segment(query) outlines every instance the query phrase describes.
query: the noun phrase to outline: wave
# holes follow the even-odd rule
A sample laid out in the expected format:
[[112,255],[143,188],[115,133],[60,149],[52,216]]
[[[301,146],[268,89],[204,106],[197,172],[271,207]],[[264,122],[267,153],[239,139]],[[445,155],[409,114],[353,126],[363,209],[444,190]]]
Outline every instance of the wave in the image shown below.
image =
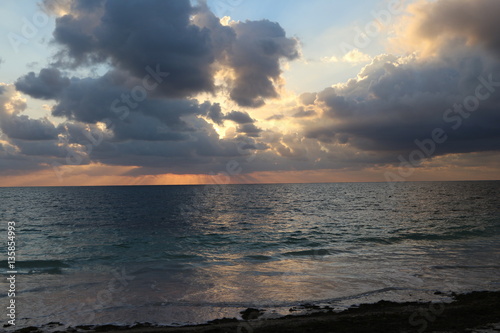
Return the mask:
[[346,242],[365,243],[371,243],[384,244],[389,245],[403,242],[407,240],[418,241],[443,241],[456,240],[467,239],[473,237],[485,237],[494,236],[495,234],[485,228],[484,230],[477,228],[476,229],[466,230],[461,230],[453,232],[449,232],[440,234],[422,233],[409,233],[398,236],[386,237],[362,237],[352,240],[346,240]]
[[282,253],[283,256],[324,256],[333,254],[337,253],[341,253],[345,251],[326,249],[311,249],[309,250],[292,251],[288,252]]
[[[62,261],[58,260],[26,260],[24,261],[16,261],[15,266],[15,270],[20,274],[63,274],[63,269],[72,267],[70,265]],[[8,267],[6,261],[3,261],[2,266],[4,267]]]
[[16,263],[16,267],[21,268],[68,268],[71,266],[66,263],[62,261],[58,260],[28,260],[24,261],[17,261]]
[[434,265],[436,266],[431,266],[432,269],[440,270],[441,269],[447,269],[445,270],[452,269],[500,269],[500,265]]
[[256,261],[266,261],[273,260],[273,257],[264,255],[250,255],[243,258],[246,259]]

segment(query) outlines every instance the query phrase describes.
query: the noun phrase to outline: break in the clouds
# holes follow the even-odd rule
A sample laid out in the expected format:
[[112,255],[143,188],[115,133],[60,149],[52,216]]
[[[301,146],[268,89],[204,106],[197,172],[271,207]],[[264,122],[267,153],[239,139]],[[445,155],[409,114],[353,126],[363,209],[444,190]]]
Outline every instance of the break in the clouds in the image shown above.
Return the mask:
[[[55,165],[96,165],[137,167],[128,174],[134,176],[170,173],[208,174],[238,170],[236,174],[284,170],[303,171],[319,169],[356,170],[393,168],[406,159],[418,157],[415,167],[479,167],[491,163],[500,150],[500,34],[496,31],[499,2],[495,0],[452,0],[422,1],[408,7],[408,15],[395,22],[400,35],[394,37],[393,44],[405,48],[400,54],[370,54],[364,49],[348,56],[363,55],[363,61],[370,61],[353,79],[314,91],[290,93],[283,75],[285,62],[298,61],[301,52],[298,39],[289,37],[280,23],[266,20],[240,22],[217,18],[203,1],[194,6],[190,1],[131,0],[59,1],[44,0],[44,7],[56,17],[52,43],[57,50],[46,68],[21,75],[14,83],[0,86],[0,173],[8,174],[51,168]],[[25,114],[29,107],[23,95],[49,103],[47,107],[58,122],[46,118],[34,119]],[[329,67],[333,62],[322,62],[319,55],[317,63]],[[81,75],[93,70],[100,75]]]

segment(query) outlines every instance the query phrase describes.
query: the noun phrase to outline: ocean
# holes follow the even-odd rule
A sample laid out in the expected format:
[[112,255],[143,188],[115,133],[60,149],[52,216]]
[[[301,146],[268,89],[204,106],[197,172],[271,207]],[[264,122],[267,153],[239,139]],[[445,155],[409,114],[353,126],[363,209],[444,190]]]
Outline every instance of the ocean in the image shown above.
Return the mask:
[[[477,182],[441,182],[230,185],[0,188],[0,220],[4,247],[0,272],[5,277],[9,277],[7,261],[8,222],[15,222],[16,250],[16,326],[4,328],[8,330],[59,322],[67,326],[147,323],[173,325],[201,323],[218,318],[239,316],[239,312],[249,307],[266,309],[265,317],[273,317],[288,314],[290,308],[305,303],[328,305],[339,310],[355,304],[385,300],[401,301],[438,300],[449,298],[449,293],[500,289],[500,181]],[[9,281],[3,277],[0,287],[0,307],[5,310],[11,299],[8,295]],[[2,326],[9,319],[2,313]]]

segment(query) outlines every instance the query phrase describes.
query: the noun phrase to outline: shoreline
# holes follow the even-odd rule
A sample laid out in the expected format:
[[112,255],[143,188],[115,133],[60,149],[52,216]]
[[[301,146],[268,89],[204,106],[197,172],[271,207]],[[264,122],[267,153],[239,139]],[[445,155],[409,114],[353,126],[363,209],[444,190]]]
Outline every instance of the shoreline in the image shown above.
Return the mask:
[[41,327],[27,327],[11,331],[16,333],[41,332],[65,332],[69,333],[86,332],[134,333],[189,332],[203,333],[234,332],[260,332],[265,333],[278,332],[313,332],[317,333],[336,332],[434,332],[491,332],[500,332],[500,291],[478,291],[465,294],[454,294],[452,303],[436,302],[399,302],[381,301],[371,304],[362,304],[339,312],[327,307],[321,307],[313,305],[303,305],[312,312],[308,314],[293,315],[293,308],[287,316],[274,319],[258,319],[266,309],[247,309],[241,312],[243,320],[225,318],[214,320],[205,324],[178,327],[168,326],[160,326],[146,323],[129,326],[104,325],[98,326],[80,326],[58,329],[63,324],[57,323],[50,323]]

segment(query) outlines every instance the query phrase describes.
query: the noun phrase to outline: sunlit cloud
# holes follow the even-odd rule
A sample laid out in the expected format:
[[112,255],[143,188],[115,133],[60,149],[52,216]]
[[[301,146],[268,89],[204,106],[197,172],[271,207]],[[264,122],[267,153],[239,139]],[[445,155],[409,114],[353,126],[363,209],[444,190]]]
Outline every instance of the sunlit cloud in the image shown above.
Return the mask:
[[356,63],[363,63],[370,62],[372,58],[368,55],[363,53],[357,49],[353,49],[344,55],[343,57],[339,58],[335,56],[322,58],[323,63],[324,62],[337,62]]

